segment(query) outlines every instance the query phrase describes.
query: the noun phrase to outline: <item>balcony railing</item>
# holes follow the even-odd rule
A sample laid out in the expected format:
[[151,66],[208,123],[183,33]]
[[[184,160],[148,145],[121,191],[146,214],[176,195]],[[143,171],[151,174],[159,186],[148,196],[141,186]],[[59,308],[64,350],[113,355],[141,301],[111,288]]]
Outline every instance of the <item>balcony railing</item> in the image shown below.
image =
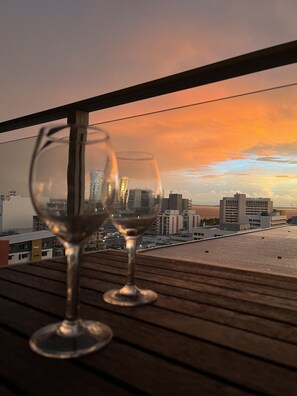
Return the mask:
[[[43,123],[66,119],[68,123],[86,124],[90,123],[89,114],[101,110],[171,93],[233,78],[292,64],[297,62],[297,41],[292,42],[257,51],[181,73],[98,96],[40,112],[5,121],[0,123],[0,133],[16,131],[20,139],[22,139],[24,129]],[[191,108],[186,105],[178,108],[159,111],[140,116],[133,116],[126,119],[114,120],[104,123],[112,137],[116,137],[115,142],[127,140],[129,144],[128,131],[147,130],[143,134],[139,133],[139,139],[149,139],[152,131],[146,129],[148,120],[153,125],[174,125],[174,116],[177,127],[180,119],[192,119]],[[286,96],[285,92],[295,92],[295,83],[286,85],[281,91],[278,86],[268,89],[230,96],[229,101],[218,99],[203,102],[211,110],[208,121],[218,119],[225,112],[224,107],[228,101],[230,114],[248,107],[250,95],[259,95],[277,102],[280,91],[282,97]],[[5,143],[5,148],[0,146],[3,162],[6,154],[7,167],[11,158],[18,160],[20,167],[24,167],[24,163],[29,163],[29,157],[21,160],[25,152],[28,154],[30,146],[33,147],[35,138]],[[205,107],[201,107],[198,102],[195,108],[196,117],[193,121],[192,130],[197,129],[196,137],[200,136],[197,119],[202,119],[205,114]],[[169,127],[166,133],[167,139],[160,139],[164,146],[170,144],[168,136],[174,135]],[[248,136],[248,129],[238,129],[238,136]],[[184,175],[185,178],[198,178],[196,173]],[[219,129],[211,134],[217,140],[220,133]],[[240,104],[232,109],[230,102]],[[15,182],[18,177],[18,171],[14,170]],[[210,149],[208,141],[208,147],[201,145],[204,151]],[[19,190],[17,186],[13,183],[10,188]],[[197,156],[201,157],[203,151],[197,151]],[[224,173],[224,180],[232,178]],[[7,194],[8,188],[4,192],[0,190],[0,194]],[[207,176],[211,177],[218,177],[215,173]],[[232,135],[231,139],[236,139],[236,135]],[[213,141],[212,150],[217,141]],[[160,163],[164,160],[160,154]],[[13,179],[11,170],[9,176]],[[200,175],[202,181],[205,175]],[[195,138],[193,133],[190,138]],[[231,145],[228,152],[232,151]],[[100,125],[97,121],[94,125]]]
[[295,63],[297,62],[297,40],[294,41],[260,50],[211,64],[194,69],[123,89],[54,108],[6,121],[0,122],[0,133],[67,118],[69,122],[86,122],[88,113],[154,97],[229,79],[279,67]]

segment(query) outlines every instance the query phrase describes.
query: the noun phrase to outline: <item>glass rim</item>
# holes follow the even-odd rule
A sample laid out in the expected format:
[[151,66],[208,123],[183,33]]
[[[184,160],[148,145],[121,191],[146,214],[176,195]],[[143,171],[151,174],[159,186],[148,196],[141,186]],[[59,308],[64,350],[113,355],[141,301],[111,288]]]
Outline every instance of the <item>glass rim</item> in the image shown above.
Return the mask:
[[115,153],[118,160],[126,160],[135,161],[150,160],[155,159],[154,155],[153,154],[149,152],[137,151],[121,151]]
[[[64,144],[68,144],[69,142],[81,144],[93,144],[109,140],[109,133],[105,130],[94,126],[74,124],[54,124],[50,125],[46,125],[40,128],[39,135],[43,137],[52,142]],[[86,136],[88,137],[93,135],[93,136],[97,133],[103,135],[93,140],[79,141],[73,140],[66,136],[58,138],[55,134],[57,134],[62,131],[68,129],[72,128],[78,129],[81,128],[89,131]]]

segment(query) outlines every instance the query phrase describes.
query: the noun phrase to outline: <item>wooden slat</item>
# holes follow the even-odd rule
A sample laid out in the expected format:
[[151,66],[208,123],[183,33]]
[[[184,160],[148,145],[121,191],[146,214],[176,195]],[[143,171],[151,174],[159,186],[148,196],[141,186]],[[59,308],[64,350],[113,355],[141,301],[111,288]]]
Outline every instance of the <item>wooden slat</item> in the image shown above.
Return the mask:
[[[209,334],[211,331],[211,326],[204,329],[196,321],[191,318],[185,316],[181,317],[178,317],[170,312],[169,313],[165,311],[161,312],[153,312],[155,307],[143,307],[143,309],[133,310],[127,311],[126,310],[124,314],[122,309],[118,307],[114,307],[107,305],[108,309],[115,311],[118,314],[123,314],[126,316],[132,316],[143,322],[157,323],[165,327],[174,329],[185,333],[185,332],[192,336],[205,337],[210,341],[215,334]],[[231,359],[230,363],[232,368],[228,367],[229,374],[231,377],[227,379],[229,380],[233,377],[234,379],[234,374],[232,374],[235,369],[236,365],[240,364],[250,368],[251,366],[252,373],[249,373],[248,378],[245,383],[246,387],[248,384],[254,377],[259,370],[262,374],[264,370],[268,377],[265,374],[263,377],[261,373],[261,382],[267,385],[271,381],[274,374],[270,377],[271,371],[270,373],[269,364],[268,366],[264,363],[259,361],[255,361],[251,358],[244,355],[238,355],[238,353],[235,353],[236,359],[232,361],[232,355],[234,359],[234,354],[230,351],[223,353],[224,349],[216,349],[219,347],[211,347],[211,345],[202,343],[200,346],[200,353],[199,358],[201,359],[203,357],[203,353],[201,356],[202,345],[207,345],[207,350],[203,359],[207,360],[207,356],[211,355],[217,357],[216,375],[220,374],[222,370],[222,364],[225,368],[226,364],[225,360],[228,355],[228,363]],[[98,294],[99,293],[95,293],[95,295],[90,294],[90,291],[83,291],[82,296],[83,301],[88,300],[87,295],[89,295],[90,302],[99,307],[104,307],[104,304]],[[282,360],[285,359],[285,355],[289,352],[292,356],[291,363],[295,364],[294,361],[295,352],[289,348],[285,351],[282,347],[282,352],[273,350],[277,354],[277,358],[272,350],[271,356],[273,360],[278,360],[283,363]],[[48,306],[48,300],[45,296],[44,300],[39,298],[39,301],[30,301],[30,304],[35,304],[46,303]],[[242,341],[253,348],[253,340],[245,337]],[[5,294],[7,290],[3,284],[1,288]],[[263,340],[259,340],[258,348],[261,347],[262,343]],[[51,309],[56,310],[57,301]],[[49,286],[49,289],[54,289],[53,288],[50,282],[48,282]],[[119,322],[121,323],[120,327],[122,328],[124,318]],[[62,294],[63,285],[59,284]],[[43,283],[40,288],[44,289],[45,285]],[[235,339],[234,342],[238,344],[239,340]],[[275,345],[277,348],[281,345],[277,343]],[[160,341],[155,347],[159,348]],[[246,352],[250,354],[249,347]],[[142,342],[142,335],[140,338],[140,342]],[[201,331],[206,333],[201,335]],[[283,371],[282,376],[286,372],[282,370]],[[105,311],[102,315],[106,315]],[[281,353],[285,354],[281,357]],[[180,324],[183,327],[179,328]],[[259,351],[260,356],[262,351]],[[256,381],[259,382],[259,377]],[[224,339],[223,335],[220,336]],[[214,351],[210,350],[214,348]],[[28,281],[26,278],[26,283]],[[10,291],[10,288],[7,289]],[[289,358],[287,362],[289,362]]]
[[[296,310],[295,289],[289,290],[287,302],[283,284],[275,293],[266,276],[258,283],[253,284],[250,278],[241,277],[237,282],[235,278],[220,278],[224,271],[216,270],[215,274],[210,270],[210,275],[195,272],[189,280],[187,274],[180,279],[174,272],[174,262],[163,260],[158,271],[154,271],[158,258],[143,259],[143,268],[138,270],[141,285],[152,288],[159,293],[159,299],[152,305],[135,308],[123,308],[103,303],[102,293],[110,288],[123,284],[126,264],[125,255],[105,252],[85,256],[81,279],[81,311],[83,317],[101,320],[112,327],[115,336],[110,346],[99,353],[77,360],[84,365],[83,369],[94,373],[98,372],[104,380],[114,377],[118,386],[157,395],[156,388],[163,392],[174,389],[183,394],[193,394],[201,386],[202,394],[239,394],[247,392],[280,395],[294,395],[297,376],[296,356],[297,352]],[[4,307],[3,314],[0,318],[0,324],[29,336],[40,325],[64,316],[66,267],[61,259],[0,270],[0,308]],[[148,380],[141,373],[136,379],[134,374],[144,372],[149,365],[152,370]],[[172,377],[187,379],[183,383],[174,378],[170,389]],[[125,368],[121,368],[123,355],[125,355]],[[204,288],[201,293],[198,288]]]
[[[202,275],[190,272],[181,271],[178,264],[175,268],[168,269],[161,266],[157,267],[144,266],[142,262],[138,262],[136,266],[137,274],[146,274],[161,275],[160,280],[164,275],[166,278],[196,282],[202,284],[211,285],[221,287],[235,291],[251,292],[251,296],[253,292],[254,292],[273,297],[281,297],[288,301],[288,299],[297,301],[297,292],[293,289],[285,288],[285,285],[276,282],[276,286],[271,287],[267,281],[265,285],[252,283],[250,281],[221,278],[217,275],[212,274],[208,275],[204,274]],[[86,256],[84,258],[84,268],[97,271],[108,272],[125,275],[127,270],[127,266],[125,261],[119,261],[112,260],[108,257],[97,257],[94,262],[94,257]],[[45,262],[39,265],[49,268],[63,269],[63,266],[56,265],[51,261],[49,262]],[[153,258],[150,262],[157,262],[157,258]],[[274,280],[274,275],[270,275],[270,279]]]
[[[165,309],[173,309],[179,313],[190,312],[193,316],[236,328],[252,332],[261,335],[267,336],[288,342],[297,343],[297,336],[296,325],[289,324],[253,315],[249,313],[244,313],[203,303],[195,302],[166,295],[166,298],[159,298],[154,305]],[[35,266],[30,268],[30,271],[26,271],[26,272],[38,277],[47,277],[50,279],[64,282],[65,280],[63,275],[61,279],[61,272],[46,268]],[[119,286],[112,283],[108,286],[105,279],[104,288],[100,281],[100,284],[97,289],[105,289],[117,286]],[[88,285],[88,279],[82,279],[82,285]],[[263,310],[264,315],[266,310]]]
[[[267,336],[292,343],[296,343],[296,331],[297,315],[292,315],[292,311],[265,306],[260,303],[256,304],[242,302],[239,307],[238,301],[224,298],[220,298],[195,292],[180,288],[173,288],[172,296],[168,296],[168,287],[156,283],[153,286],[142,281],[144,287],[152,287],[160,294],[165,292],[166,298],[158,299],[155,305],[163,308],[173,310],[180,313],[189,312],[194,316],[201,319],[209,320],[213,322],[248,331],[261,335]],[[93,290],[104,291],[121,285],[121,281],[117,283],[110,282],[108,274],[102,274],[105,276],[99,278],[96,284],[92,281],[82,278],[82,285],[90,287],[93,283]],[[39,283],[38,277],[42,276],[44,277],[48,276],[52,279],[61,280],[61,275],[65,282],[65,274],[58,271],[47,270],[33,266],[29,272],[37,277],[36,282]],[[224,308],[217,305],[218,301]]]
[[[249,302],[259,304],[264,307],[267,306],[269,313],[269,307],[278,308],[283,308],[289,312],[290,309],[295,311],[297,308],[297,302],[295,299],[295,292],[292,292],[292,298],[290,298],[290,292],[287,293],[287,298],[283,293],[283,297],[276,297],[272,295],[261,293],[261,287],[258,292],[251,292],[243,287],[232,288],[228,287],[224,287],[224,280],[219,287],[208,282],[206,283],[194,282],[191,280],[186,280],[165,276],[156,276],[152,273],[147,273],[140,270],[136,270],[136,275],[137,281],[145,285],[148,282],[152,282],[155,288],[167,289],[167,294],[180,296],[180,289],[184,290],[199,293],[204,293],[209,295],[209,302],[214,301],[214,304],[220,304],[226,299],[231,299],[237,302],[237,306],[242,307],[238,303],[238,301],[242,301],[242,303]],[[126,270],[114,269],[110,260],[109,262],[111,268],[100,267],[100,271],[86,269],[82,269],[82,274],[91,278],[103,279],[105,274],[110,279],[121,284],[125,283]],[[64,270],[64,266],[50,262],[46,264],[47,268],[59,269]],[[219,298],[221,300],[216,303],[215,300]]]
[[[162,267],[162,268],[171,269],[178,272],[183,272],[220,278],[221,279],[241,281],[255,285],[267,285],[286,290],[293,290],[297,291],[296,277],[292,277],[278,274],[271,274],[241,269],[231,268],[201,263],[171,259],[159,257],[149,256],[139,253],[137,256],[137,261],[141,260],[141,265],[157,268]],[[106,258],[112,254],[113,262],[124,262],[127,260],[124,253],[120,251],[111,251],[106,250],[87,255],[91,261],[95,261],[104,257]]]
[[[198,386],[201,392],[223,392],[221,394],[242,395],[247,393],[232,386],[227,385],[191,370],[189,370],[140,350],[124,344],[114,339],[110,345],[103,350],[96,353],[79,359],[87,367],[92,368],[92,372],[96,371],[112,376],[116,379],[131,385],[132,384],[137,393],[143,392],[151,394],[170,394],[165,390],[168,388],[180,393],[186,392],[193,395]],[[1,301],[2,305],[7,306],[7,309],[11,308],[12,303],[15,313],[22,313],[22,315],[17,315],[10,321],[9,325],[13,328],[20,328],[22,324],[20,317],[24,316],[27,319],[26,324],[22,329],[28,337],[35,330],[33,326],[41,326],[54,320],[47,315],[42,314],[42,320],[40,320],[40,313],[37,315],[35,310],[24,306],[17,306],[9,301]],[[135,376],[135,368],[138,367],[139,372]],[[163,373],[163,376],[158,376],[159,371]]]
[[16,384],[17,394],[39,395],[55,395],[53,394],[73,395],[74,388],[78,394],[85,394],[98,395],[98,388],[103,395],[118,394],[127,395],[130,393],[119,387],[115,386],[112,382],[108,382],[99,376],[82,369],[78,366],[62,360],[45,359],[32,352],[29,348],[28,341],[11,333],[8,331],[0,328],[1,359],[0,368],[1,376],[7,381]]
[[[271,307],[262,304],[261,300],[257,303],[248,303],[243,301],[239,305],[237,299],[232,299],[209,294],[160,284],[156,282],[152,285],[143,281],[141,282],[144,287],[152,287],[159,293],[165,293],[167,297],[164,302],[159,299],[155,305],[165,307],[166,302],[175,307],[174,309],[180,312],[182,307],[186,307],[187,310],[191,309],[192,315],[219,323],[265,335],[294,342],[296,341],[296,331],[294,331],[297,320],[297,315],[293,314],[290,310]],[[106,285],[106,289],[119,286],[124,282],[124,277],[111,276],[98,270],[97,274],[93,272],[92,278],[99,280],[97,288],[102,288],[102,279],[105,283],[112,280],[115,284]],[[33,266],[27,267],[25,271],[37,276],[47,276],[55,280],[60,280],[60,272]],[[65,265],[53,264],[54,268],[59,268],[65,271]],[[90,281],[82,279],[83,285]],[[25,267],[19,266],[19,271]],[[178,297],[182,298],[181,302],[178,298]],[[85,277],[85,271],[82,272]]]
[[[220,277],[211,273],[205,274],[201,274],[189,271],[181,270],[178,264],[172,269],[165,268],[160,265],[154,267],[147,265],[143,265],[142,257],[139,257],[137,263],[136,268],[138,272],[148,273],[156,275],[161,275],[172,278],[181,279],[188,281],[190,280],[199,283],[207,284],[231,289],[232,290],[236,290],[260,293],[269,296],[281,297],[287,299],[297,300],[297,290],[291,290],[288,294],[288,288],[282,287],[278,284],[274,287],[266,285],[261,285],[237,279],[227,279],[224,277]],[[102,266],[109,268],[111,267],[111,259],[99,257],[99,260],[94,257],[89,256],[85,256],[84,261],[84,267],[98,271],[98,269],[102,270]],[[114,272],[125,274],[126,268],[126,262],[119,261],[119,263],[113,260],[112,263],[112,268],[114,268]],[[155,257],[153,261],[157,261]]]

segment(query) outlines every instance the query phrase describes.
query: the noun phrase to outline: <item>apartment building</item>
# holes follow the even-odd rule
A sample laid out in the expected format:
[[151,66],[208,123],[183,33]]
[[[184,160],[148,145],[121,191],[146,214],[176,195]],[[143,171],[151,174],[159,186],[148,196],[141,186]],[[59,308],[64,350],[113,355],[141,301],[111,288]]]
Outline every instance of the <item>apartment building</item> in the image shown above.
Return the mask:
[[267,228],[285,225],[287,224],[287,216],[283,216],[277,211],[273,209],[273,203],[270,198],[247,198],[245,194],[235,194],[234,197],[224,197],[220,202],[220,230],[231,230],[230,226],[237,224],[252,228]]
[[195,210],[183,210],[182,214],[183,222],[183,230],[184,230],[189,233],[193,233],[193,229],[200,226],[201,216],[198,214],[196,214]]
[[200,226],[200,215],[196,214],[195,210],[185,210],[180,213],[179,210],[167,210],[158,216],[157,223],[157,227],[156,227],[158,235],[172,235],[177,234],[182,230],[189,234],[193,233],[193,228]]
[[53,257],[53,253],[55,236],[50,231],[41,231],[37,232],[33,232],[21,234],[13,234],[0,237],[0,254],[1,260],[0,265],[7,265],[31,262],[34,261],[38,261]]
[[159,215],[158,214],[157,224],[158,234],[161,235],[170,235],[177,234],[183,227],[183,217],[180,215],[179,210],[165,210],[165,212]]
[[170,193],[168,198],[164,198],[164,196],[162,200],[161,211],[163,213],[167,210],[178,210],[180,214],[185,210],[191,210],[192,208],[192,203],[191,199],[185,198],[182,197],[182,194]]
[[220,224],[229,223],[248,223],[248,216],[259,215],[264,214],[270,214],[273,210],[273,203],[270,198],[247,198],[245,194],[241,194],[237,193],[232,197],[224,197],[220,202]]

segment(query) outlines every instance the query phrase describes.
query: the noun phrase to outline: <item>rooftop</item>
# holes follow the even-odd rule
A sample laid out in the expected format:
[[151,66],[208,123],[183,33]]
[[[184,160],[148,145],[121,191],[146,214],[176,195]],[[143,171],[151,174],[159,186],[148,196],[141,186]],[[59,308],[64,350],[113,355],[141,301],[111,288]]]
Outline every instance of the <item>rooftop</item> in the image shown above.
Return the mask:
[[54,235],[49,231],[45,230],[43,231],[39,231],[26,233],[20,234],[14,234],[1,237],[0,236],[0,240],[9,240],[9,244],[19,243],[33,240],[54,237]]
[[178,244],[173,246],[160,247],[148,250],[142,252],[142,254],[159,257],[164,257],[200,263],[219,265],[231,268],[236,268],[267,273],[283,274],[291,276],[297,276],[297,257],[296,253],[297,231],[297,226],[284,226],[273,228],[249,231],[225,236]]

